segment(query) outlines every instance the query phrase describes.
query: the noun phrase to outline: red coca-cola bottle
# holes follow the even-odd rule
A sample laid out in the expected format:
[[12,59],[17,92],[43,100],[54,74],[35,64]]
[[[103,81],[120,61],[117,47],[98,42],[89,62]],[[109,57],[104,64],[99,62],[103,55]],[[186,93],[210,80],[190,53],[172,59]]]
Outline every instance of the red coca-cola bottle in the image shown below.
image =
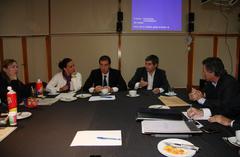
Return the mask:
[[17,112],[17,95],[15,91],[13,90],[11,86],[8,86],[7,89],[8,89],[7,98],[9,112]]
[[36,83],[36,93],[38,97],[42,97],[43,95],[43,85],[41,80],[39,78]]

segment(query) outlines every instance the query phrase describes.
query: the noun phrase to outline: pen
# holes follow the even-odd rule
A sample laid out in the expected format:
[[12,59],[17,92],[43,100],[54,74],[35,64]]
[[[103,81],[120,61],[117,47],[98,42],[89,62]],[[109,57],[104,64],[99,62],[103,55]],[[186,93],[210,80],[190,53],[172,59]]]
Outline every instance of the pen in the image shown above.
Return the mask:
[[122,140],[120,138],[116,138],[106,137],[97,137],[97,139],[112,140]]
[[103,98],[112,98],[112,96],[100,96]]

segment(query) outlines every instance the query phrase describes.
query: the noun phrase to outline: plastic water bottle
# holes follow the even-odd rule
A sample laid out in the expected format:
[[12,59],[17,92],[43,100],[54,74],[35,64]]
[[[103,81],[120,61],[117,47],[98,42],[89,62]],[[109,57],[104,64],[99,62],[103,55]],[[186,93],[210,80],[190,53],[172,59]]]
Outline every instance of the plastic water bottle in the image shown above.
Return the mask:
[[38,97],[42,97],[43,95],[43,84],[41,80],[39,78],[36,83],[36,93]]

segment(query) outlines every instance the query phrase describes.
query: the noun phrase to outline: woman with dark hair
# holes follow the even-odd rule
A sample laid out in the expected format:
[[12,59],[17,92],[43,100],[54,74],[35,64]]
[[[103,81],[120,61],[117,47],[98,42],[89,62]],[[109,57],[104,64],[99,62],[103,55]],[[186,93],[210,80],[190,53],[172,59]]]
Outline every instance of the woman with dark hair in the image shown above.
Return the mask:
[[0,75],[0,97],[2,101],[3,106],[7,107],[7,100],[6,96],[8,91],[6,87],[11,86],[15,93],[16,91],[18,104],[22,102],[25,97],[26,99],[29,95],[30,97],[31,92],[30,88],[24,84],[19,80],[17,75],[18,73],[18,67],[17,62],[13,59],[7,59],[3,61],[3,64]]
[[72,59],[68,58],[64,58],[63,60],[59,62],[58,66],[62,71],[56,74],[55,75],[50,81],[47,85],[46,90],[51,93],[62,92],[75,91],[79,91],[77,90],[81,89],[82,83],[82,78],[80,73],[75,71],[77,70],[76,69]]

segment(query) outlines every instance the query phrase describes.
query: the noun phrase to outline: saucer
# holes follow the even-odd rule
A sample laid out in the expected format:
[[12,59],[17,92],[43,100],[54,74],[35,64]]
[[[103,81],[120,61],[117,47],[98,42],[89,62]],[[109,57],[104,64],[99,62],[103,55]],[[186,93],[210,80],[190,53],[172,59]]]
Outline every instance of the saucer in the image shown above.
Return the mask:
[[136,96],[132,96],[128,94],[125,96],[132,97],[137,97],[141,95],[138,94],[134,95]]
[[70,102],[78,99],[75,97],[63,97],[59,100],[66,102]]
[[79,94],[75,96],[78,98],[87,98],[92,96],[92,94]]
[[166,93],[165,94],[165,95],[170,96],[174,96],[178,95],[174,92],[168,92]]
[[106,94],[100,93],[99,94],[100,96],[104,96],[112,94],[110,92]]
[[165,105],[151,105],[147,108],[154,109],[169,109],[171,108]]
[[39,95],[36,97],[44,99],[45,98],[47,97],[43,95]]
[[18,112],[17,115],[17,120],[19,120],[27,118],[31,116],[33,114],[30,112]]
[[240,143],[238,142],[237,141],[236,137],[235,136],[233,137],[228,137],[227,140],[232,144],[238,147],[240,147]]

